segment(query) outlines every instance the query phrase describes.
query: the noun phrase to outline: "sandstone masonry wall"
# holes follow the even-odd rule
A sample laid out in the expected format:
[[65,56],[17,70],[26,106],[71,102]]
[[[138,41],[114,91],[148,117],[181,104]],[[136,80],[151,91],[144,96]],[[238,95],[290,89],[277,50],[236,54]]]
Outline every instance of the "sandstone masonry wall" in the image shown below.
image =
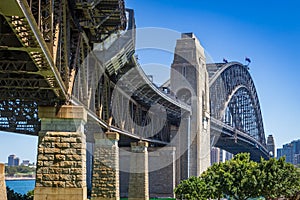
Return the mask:
[[6,184],[5,183],[5,166],[4,164],[0,164],[0,200],[7,200]]
[[95,134],[95,148],[93,169],[92,190],[92,200],[120,200],[119,183],[119,149],[118,145],[119,135],[118,133],[108,132],[103,138],[103,134]]

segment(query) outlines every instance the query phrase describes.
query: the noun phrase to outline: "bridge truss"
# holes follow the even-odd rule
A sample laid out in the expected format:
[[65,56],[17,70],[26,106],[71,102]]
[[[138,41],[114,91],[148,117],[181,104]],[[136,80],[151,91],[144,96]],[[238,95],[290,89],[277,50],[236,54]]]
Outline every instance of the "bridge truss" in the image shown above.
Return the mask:
[[[255,152],[251,149],[260,149],[263,153],[263,157],[268,158],[268,152],[266,149],[266,145],[265,136],[261,112],[259,101],[255,86],[248,69],[248,67],[236,62],[232,62],[230,63],[208,64],[207,67],[210,78],[210,91],[211,113],[213,128],[216,128],[214,134],[219,131],[215,137],[215,145],[230,152],[237,153],[242,151],[245,149],[237,144],[238,138],[249,144],[242,144],[245,146],[250,148],[246,151]],[[227,134],[219,134],[226,128]],[[257,155],[256,160],[259,160],[260,155]]]

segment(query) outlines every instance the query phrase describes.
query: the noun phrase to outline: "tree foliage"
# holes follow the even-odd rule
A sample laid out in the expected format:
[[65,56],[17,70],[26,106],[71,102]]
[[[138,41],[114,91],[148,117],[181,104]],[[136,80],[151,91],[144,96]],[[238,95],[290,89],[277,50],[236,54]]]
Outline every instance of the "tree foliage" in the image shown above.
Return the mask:
[[22,173],[26,174],[27,173],[31,173],[35,172],[35,168],[33,168],[26,166],[8,166],[6,167],[5,168],[5,172],[6,172],[8,176],[13,176],[17,173]]
[[289,163],[285,162],[285,156],[277,160],[274,158],[269,159],[271,160],[266,160],[262,159],[258,169],[261,171],[261,176],[260,178],[262,190],[261,191],[261,196],[265,197],[265,199],[271,199],[281,197],[293,197],[296,193],[300,191],[300,173],[295,166]]
[[176,197],[179,199],[185,199],[189,200],[196,199],[220,199],[223,197],[229,197],[238,200],[245,200],[251,198],[263,197],[266,199],[272,199],[282,197],[293,199],[297,199],[299,197],[300,187],[300,171],[294,166],[292,164],[286,163],[284,158],[277,160],[273,158],[269,160],[262,159],[260,163],[255,162],[250,160],[250,154],[246,153],[236,155],[232,160],[222,163],[217,163],[212,166],[199,177],[193,177],[187,180],[181,182],[175,190]]
[[[257,197],[257,193],[259,190],[258,176],[261,175],[256,162],[250,160],[250,154],[243,154],[239,154],[235,156],[232,160],[225,162],[224,166],[225,166],[224,170],[226,174],[230,174],[230,180],[227,180],[228,184],[223,187],[223,193],[228,196],[230,196],[237,200],[245,200],[249,198],[253,198]],[[225,176],[225,179],[228,179],[227,176]]]
[[180,185],[177,186],[175,190],[176,198],[179,199],[198,200],[205,200],[207,199],[206,192],[206,185],[204,181],[200,178],[196,177],[190,177],[189,179],[182,181]]
[[33,191],[29,191],[28,193],[23,195],[19,193],[17,193],[13,190],[8,187],[6,188],[7,190],[7,200],[33,200]]
[[207,171],[202,174],[201,179],[205,182],[206,186],[206,190],[205,193],[207,194],[208,198],[216,199],[220,199],[225,196],[222,190],[226,187],[231,184],[233,178],[231,174],[226,171],[226,166],[223,162],[219,164],[215,164],[208,169]]

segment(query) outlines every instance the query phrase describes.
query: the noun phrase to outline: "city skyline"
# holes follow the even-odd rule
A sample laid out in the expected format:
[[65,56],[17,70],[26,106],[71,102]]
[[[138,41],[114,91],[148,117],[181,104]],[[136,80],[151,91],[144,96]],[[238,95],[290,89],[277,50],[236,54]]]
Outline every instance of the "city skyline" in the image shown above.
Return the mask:
[[[276,148],[299,138],[298,127],[299,121],[298,114],[300,110],[298,88],[300,81],[298,77],[299,71],[297,60],[300,55],[300,29],[297,25],[300,20],[300,15],[298,11],[299,3],[294,1],[282,4],[278,4],[270,1],[262,2],[257,0],[245,3],[235,0],[230,2],[216,1],[212,2],[206,1],[192,1],[188,3],[184,1],[159,0],[150,2],[127,0],[126,7],[135,9],[137,28],[158,27],[170,29],[180,32],[194,32],[214,62],[222,62],[223,58],[232,61],[236,60],[243,63],[246,56],[251,58],[250,71],[255,83],[261,105],[266,137],[271,133],[274,137]],[[13,153],[30,160],[36,160],[37,137],[3,133],[1,131],[0,152],[0,162],[6,162],[2,157],[6,158],[9,154]],[[141,64],[157,63],[170,68],[173,56],[168,53],[157,56],[148,51],[138,53]],[[154,81],[158,82],[157,68],[146,72],[154,75]]]

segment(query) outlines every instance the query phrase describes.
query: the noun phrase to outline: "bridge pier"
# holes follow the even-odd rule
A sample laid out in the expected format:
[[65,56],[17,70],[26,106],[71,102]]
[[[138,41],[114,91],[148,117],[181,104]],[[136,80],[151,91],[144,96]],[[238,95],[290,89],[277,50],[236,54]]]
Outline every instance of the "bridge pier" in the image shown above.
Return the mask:
[[149,190],[150,196],[151,198],[164,197],[174,197],[174,191],[176,184],[175,185],[176,175],[176,157],[175,159],[176,148],[174,147],[168,147],[160,148],[150,147],[149,150]]
[[5,183],[5,165],[1,163],[0,164],[0,200],[7,200],[6,184]]
[[87,200],[86,175],[86,138],[84,132],[84,125],[87,119],[87,114],[84,108],[79,106],[63,106],[59,108],[58,113],[55,107],[39,107],[39,116],[41,120],[41,131],[39,132],[38,151],[37,163],[36,186],[34,192],[34,200],[43,200],[47,199],[56,200]]
[[93,168],[92,189],[92,200],[120,200],[119,183],[119,148],[118,146],[119,134],[114,132],[107,132],[104,136],[101,132],[101,134],[94,134],[95,140],[95,144],[94,161]]
[[129,183],[128,196],[128,200],[149,200],[149,184],[148,163],[148,142],[138,141],[140,142],[135,142],[131,143],[131,151],[132,151],[130,159],[130,168]]

